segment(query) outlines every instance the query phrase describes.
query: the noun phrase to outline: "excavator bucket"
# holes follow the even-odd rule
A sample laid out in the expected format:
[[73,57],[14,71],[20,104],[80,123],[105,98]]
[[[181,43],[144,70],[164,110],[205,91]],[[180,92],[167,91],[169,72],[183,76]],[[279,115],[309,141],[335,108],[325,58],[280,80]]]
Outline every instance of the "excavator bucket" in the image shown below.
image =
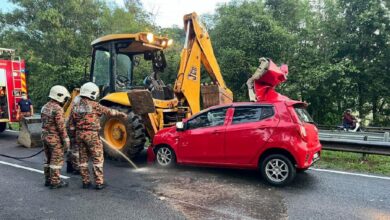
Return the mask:
[[227,92],[226,90],[215,84],[211,84],[213,85],[202,85],[201,88],[201,92],[202,98],[203,108],[206,108],[217,105],[224,104],[232,103],[233,102],[233,98],[232,94]]
[[31,117],[26,117],[21,120],[21,125],[18,138],[18,143],[28,148],[37,147],[42,146],[41,137],[42,130],[41,125],[41,118],[38,116],[33,116]]
[[128,97],[130,102],[132,106],[132,109],[135,114],[142,115],[149,113],[154,113],[155,111],[155,107],[151,93],[147,90],[137,89],[133,90],[128,91]]

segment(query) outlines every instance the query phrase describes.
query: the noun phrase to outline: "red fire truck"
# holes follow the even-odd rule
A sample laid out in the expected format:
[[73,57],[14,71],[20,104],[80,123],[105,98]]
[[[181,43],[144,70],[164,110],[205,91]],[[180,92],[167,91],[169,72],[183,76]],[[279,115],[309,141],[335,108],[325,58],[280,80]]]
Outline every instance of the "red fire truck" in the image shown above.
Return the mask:
[[12,49],[0,48],[0,132],[4,131],[8,122],[18,122],[17,108],[17,104],[21,98],[23,92],[27,94],[27,89],[25,67],[25,62],[15,55],[15,50]]

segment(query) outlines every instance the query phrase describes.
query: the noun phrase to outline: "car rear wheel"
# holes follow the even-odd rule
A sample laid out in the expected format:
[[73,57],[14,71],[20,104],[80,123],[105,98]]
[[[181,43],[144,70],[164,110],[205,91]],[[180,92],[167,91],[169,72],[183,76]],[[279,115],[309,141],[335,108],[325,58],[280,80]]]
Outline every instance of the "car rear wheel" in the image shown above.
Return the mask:
[[293,164],[289,158],[283,155],[279,154],[273,154],[268,156],[261,162],[260,169],[263,177],[270,185],[277,186],[284,186],[291,182],[295,177],[296,175],[296,169]]
[[161,167],[173,167],[176,163],[176,156],[174,152],[170,147],[166,146],[162,146],[158,148],[156,152],[156,158],[157,164]]

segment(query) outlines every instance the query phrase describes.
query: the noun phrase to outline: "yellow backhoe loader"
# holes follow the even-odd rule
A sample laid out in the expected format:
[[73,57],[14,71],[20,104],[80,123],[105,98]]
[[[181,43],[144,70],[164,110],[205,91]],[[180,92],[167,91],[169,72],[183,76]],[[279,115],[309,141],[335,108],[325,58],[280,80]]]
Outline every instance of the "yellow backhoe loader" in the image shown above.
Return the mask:
[[[131,158],[138,154],[144,147],[147,137],[152,138],[157,131],[169,126],[200,111],[201,107],[205,108],[214,105],[233,102],[233,94],[226,86],[216,60],[208,33],[199,21],[196,12],[184,16],[185,43],[181,53],[180,65],[176,80],[173,88],[164,84],[159,75],[167,66],[164,54],[164,50],[172,44],[172,40],[165,37],[160,37],[144,32],[133,34],[116,34],[100,37],[92,42],[92,57],[89,80],[97,84],[100,89],[101,104],[119,110],[128,114],[128,118],[103,116],[101,120],[102,129],[100,133],[109,144]],[[151,64],[151,71],[140,86],[135,84],[134,74],[137,65],[140,61],[140,57]],[[202,63],[212,82],[207,85],[201,85],[201,67]],[[108,149],[107,154],[111,157],[119,157],[116,152]],[[65,108],[68,115],[70,108]],[[72,93],[73,98],[78,93]]]
[[[198,20],[196,12],[184,16],[184,29],[186,33],[185,43],[181,53],[180,66],[173,89],[165,85],[158,75],[165,70],[166,63],[163,51],[173,42],[167,38],[154,36],[150,33],[122,34],[109,35],[99,38],[92,42],[93,47],[90,80],[98,85],[101,90],[101,104],[126,112],[129,116],[127,121],[119,117],[103,117],[101,121],[102,127],[102,136],[112,145],[130,157],[137,155],[144,147],[147,136],[152,138],[157,131],[171,125],[200,111],[201,107],[205,108],[213,105],[232,102],[233,94],[226,86],[216,60],[208,33]],[[144,81],[143,85],[134,85],[134,78],[133,74],[138,55],[142,55],[145,60],[151,61],[152,73]],[[210,77],[211,81],[210,85],[201,85],[201,63]],[[116,157],[115,151],[108,151],[109,156]]]

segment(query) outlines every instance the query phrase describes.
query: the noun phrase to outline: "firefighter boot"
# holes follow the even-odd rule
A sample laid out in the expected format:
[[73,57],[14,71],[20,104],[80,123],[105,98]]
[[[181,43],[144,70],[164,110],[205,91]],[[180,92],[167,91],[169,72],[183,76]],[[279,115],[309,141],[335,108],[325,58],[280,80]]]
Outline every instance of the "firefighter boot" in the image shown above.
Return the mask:
[[56,189],[66,187],[68,186],[68,182],[61,180],[60,183],[56,184],[52,184],[50,187],[50,189]]
[[82,186],[83,189],[87,189],[91,188],[92,184],[90,183],[83,183]]
[[107,185],[105,184],[97,184],[95,187],[96,190],[101,190],[105,188],[106,188]]

